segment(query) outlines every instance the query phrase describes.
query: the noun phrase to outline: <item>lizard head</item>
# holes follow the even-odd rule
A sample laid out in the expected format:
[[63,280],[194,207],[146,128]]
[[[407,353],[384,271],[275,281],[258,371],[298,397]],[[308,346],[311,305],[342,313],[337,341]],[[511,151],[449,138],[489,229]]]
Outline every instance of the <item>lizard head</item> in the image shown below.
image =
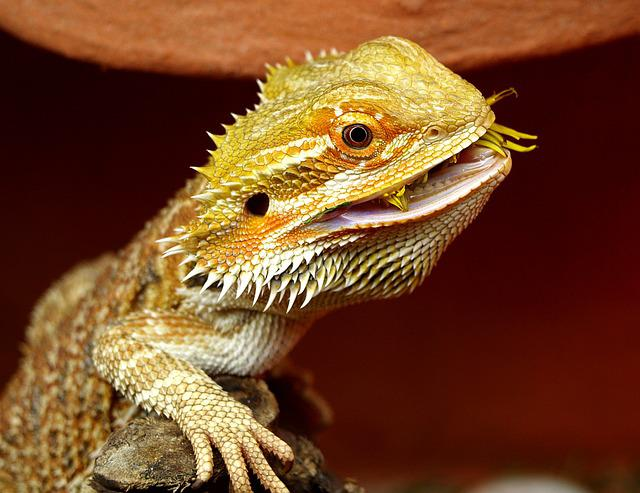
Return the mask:
[[[317,309],[347,300],[394,296],[414,288],[430,270],[448,243],[476,216],[489,195],[510,170],[510,158],[497,132],[492,141],[487,134],[495,120],[489,103],[477,89],[434,59],[418,45],[397,37],[385,37],[368,42],[347,53],[324,54],[299,65],[289,62],[284,66],[269,67],[266,82],[260,82],[260,104],[226,128],[226,134],[212,137],[216,145],[207,166],[196,169],[206,178],[196,200],[200,202],[197,219],[179,229],[171,240],[180,243],[166,253],[188,253],[185,261],[192,269],[186,277],[202,279],[202,290],[218,287],[223,297],[230,289],[238,296],[251,294],[267,309],[276,298],[287,295],[282,307],[305,306],[313,299]],[[482,138],[489,148],[473,144]]]

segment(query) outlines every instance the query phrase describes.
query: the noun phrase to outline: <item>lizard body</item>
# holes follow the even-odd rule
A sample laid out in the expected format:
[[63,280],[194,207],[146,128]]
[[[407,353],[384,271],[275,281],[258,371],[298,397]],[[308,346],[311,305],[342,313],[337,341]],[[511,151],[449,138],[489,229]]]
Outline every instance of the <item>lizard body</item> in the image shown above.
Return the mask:
[[[229,397],[209,376],[214,374],[261,375],[283,357],[318,317],[343,305],[406,294],[423,281],[449,243],[472,221],[511,167],[506,141],[491,128],[495,119],[489,103],[473,86],[437,62],[418,45],[389,36],[368,42],[348,53],[323,55],[304,64],[270,68],[266,83],[260,82],[260,103],[214,139],[216,146],[208,163],[123,250],[72,270],[47,292],[33,312],[20,368],[6,388],[0,406],[0,485],[20,491],[73,491],[90,470],[91,455],[107,439],[127,400],[175,420],[194,447],[198,482],[207,481],[213,469],[212,447],[219,448],[236,491],[250,491],[248,471],[252,470],[266,488],[279,493],[287,490],[265,460],[265,451],[286,462],[293,460],[290,446],[255,421],[249,409]],[[490,139],[485,148],[472,143]]]

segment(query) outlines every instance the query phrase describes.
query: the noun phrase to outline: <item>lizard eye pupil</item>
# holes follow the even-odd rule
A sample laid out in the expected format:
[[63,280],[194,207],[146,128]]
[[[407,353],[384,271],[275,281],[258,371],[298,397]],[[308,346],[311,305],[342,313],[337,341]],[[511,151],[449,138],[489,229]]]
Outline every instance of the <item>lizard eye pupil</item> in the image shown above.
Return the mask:
[[251,214],[255,216],[265,216],[269,208],[269,202],[270,204],[269,196],[265,193],[260,192],[252,196],[246,201],[245,206],[246,210]]
[[361,124],[353,124],[345,127],[342,133],[343,141],[350,147],[357,149],[362,149],[367,147],[371,143],[373,136],[371,129],[365,125]]

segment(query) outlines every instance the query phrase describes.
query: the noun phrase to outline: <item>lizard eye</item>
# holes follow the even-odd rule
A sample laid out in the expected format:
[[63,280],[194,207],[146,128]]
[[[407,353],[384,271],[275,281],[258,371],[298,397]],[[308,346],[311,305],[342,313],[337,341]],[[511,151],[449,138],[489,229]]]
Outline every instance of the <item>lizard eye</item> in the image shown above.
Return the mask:
[[265,216],[268,211],[269,207],[269,196],[265,193],[260,192],[252,196],[246,201],[245,205],[245,209],[252,215],[261,217]]
[[362,124],[353,124],[345,127],[342,133],[342,138],[345,144],[354,149],[364,149],[370,144],[373,138],[373,134],[370,128]]
[[382,164],[381,159],[376,159],[381,153],[389,140],[387,130],[376,117],[362,111],[347,111],[329,121],[328,133],[333,146],[330,152],[336,152],[335,157],[341,166],[350,167],[375,167]]

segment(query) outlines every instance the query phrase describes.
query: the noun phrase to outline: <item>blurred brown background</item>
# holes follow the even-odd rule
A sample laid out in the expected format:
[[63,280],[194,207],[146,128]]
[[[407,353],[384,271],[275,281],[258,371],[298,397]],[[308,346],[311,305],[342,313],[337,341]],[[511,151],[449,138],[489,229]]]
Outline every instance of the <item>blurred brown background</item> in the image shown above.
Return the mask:
[[[320,391],[328,398],[336,414],[335,425],[319,439],[326,456],[337,471],[366,480],[519,467],[598,468],[621,464],[640,464],[640,257],[640,162],[637,155],[640,75],[640,40],[631,38],[556,56],[468,71],[462,74],[487,94],[514,85],[522,96],[502,102],[496,107],[499,122],[540,136],[540,149],[529,155],[516,155],[513,171],[476,222],[456,241],[425,285],[408,298],[353,307],[330,316],[315,327],[294,352],[294,361],[314,371]],[[122,246],[191,174],[188,166],[204,162],[209,141],[203,130],[220,131],[219,123],[232,121],[228,115],[255,102],[256,82],[239,79],[202,79],[107,70],[46,52],[0,34],[0,56],[4,63],[0,80],[1,217],[2,221],[0,311],[3,339],[0,376],[4,382],[16,366],[19,343],[31,306],[48,285],[76,262]]]

